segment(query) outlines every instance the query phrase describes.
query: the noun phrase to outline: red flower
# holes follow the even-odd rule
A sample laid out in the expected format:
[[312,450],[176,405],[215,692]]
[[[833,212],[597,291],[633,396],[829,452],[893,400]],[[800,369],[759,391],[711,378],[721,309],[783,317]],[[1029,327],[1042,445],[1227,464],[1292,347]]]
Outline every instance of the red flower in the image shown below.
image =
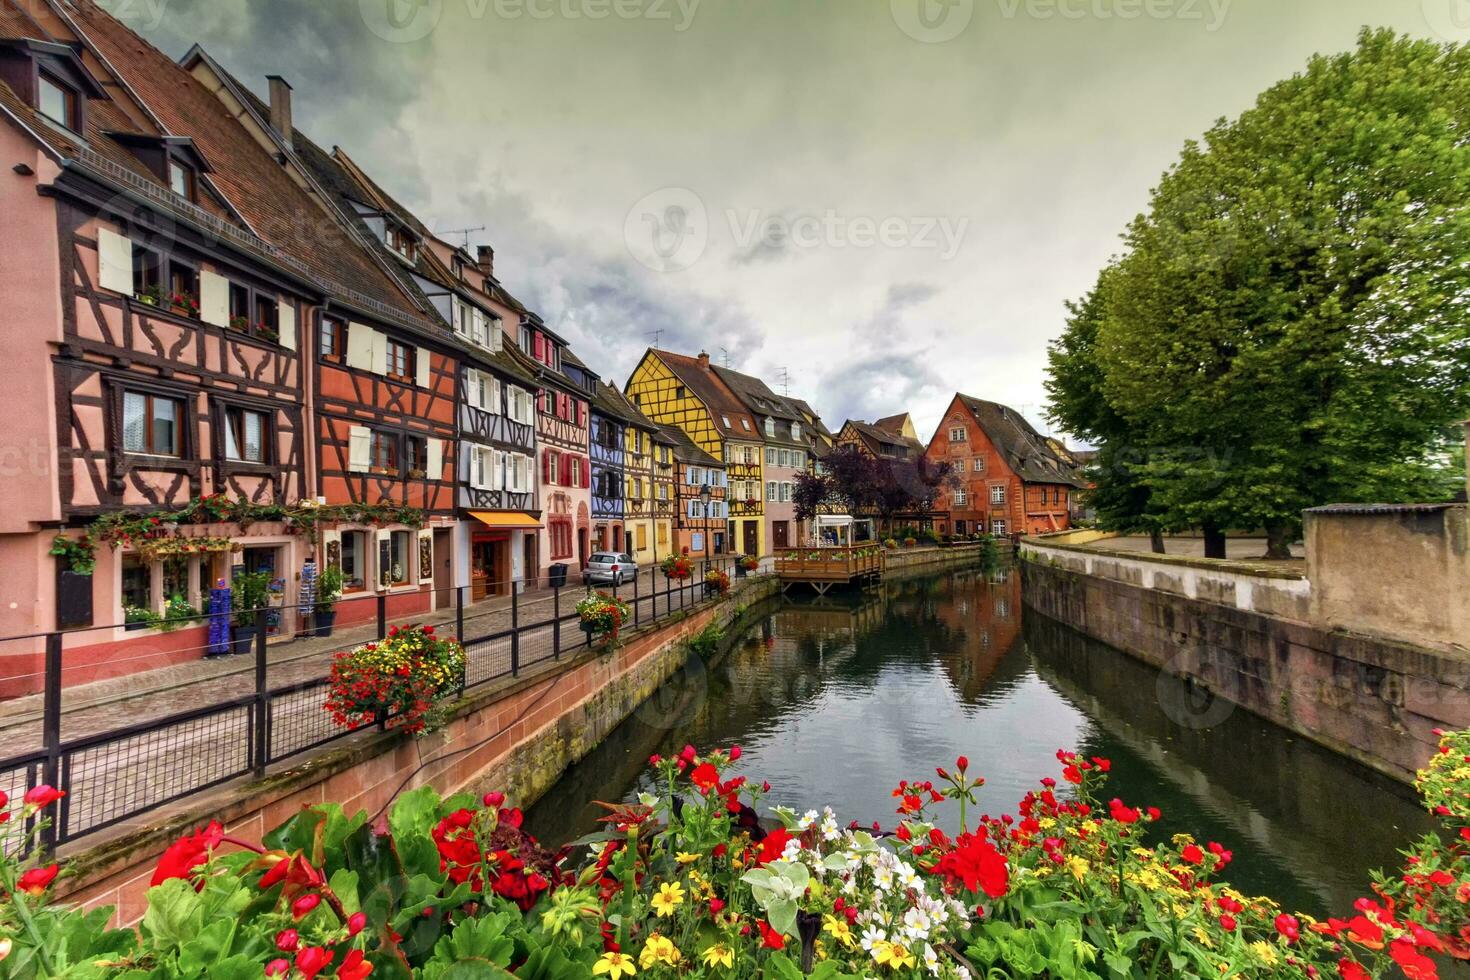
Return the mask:
[[1219,924],[1226,933],[1234,932],[1237,926],[1237,920],[1231,915],[1227,913],[1219,916]]
[[293,918],[298,919],[302,918],[315,909],[321,903],[321,896],[315,893],[308,893],[300,897],[293,902],[291,908]]
[[367,923],[367,918],[365,914],[361,912],[357,912],[348,917],[347,925],[349,936],[356,936],[364,929]]
[[706,793],[718,783],[718,772],[714,766],[708,763],[703,763],[696,767],[691,774],[691,781],[699,788],[702,793]]
[[59,872],[59,865],[53,864],[44,868],[33,868],[22,874],[17,883],[17,889],[34,897],[39,897],[49,888]]
[[160,859],[150,883],[155,887],[164,881],[177,878],[187,880],[191,877],[194,869],[206,863],[210,851],[219,845],[223,836],[223,829],[217,821],[211,821],[206,827],[181,837],[168,847]]
[[33,788],[26,793],[23,798],[23,803],[27,806],[37,809],[42,809],[62,798],[67,794],[44,784]]
[[1114,798],[1109,804],[1112,818],[1120,823],[1129,824],[1135,823],[1139,817],[1138,810],[1124,805],[1121,800]]
[[731,762],[738,761],[742,754],[742,748],[738,745],[734,745],[729,752],[729,758]]
[[313,980],[322,970],[326,969],[334,957],[334,953],[321,947],[306,947],[295,956],[295,967],[309,980]]
[[1204,852],[1200,847],[1194,844],[1189,844],[1182,849],[1181,854],[1182,860],[1190,864],[1197,865],[1203,864],[1204,856]]
[[1290,943],[1296,942],[1300,936],[1300,923],[1294,916],[1284,913],[1277,916],[1274,922],[1276,930]]
[[967,757],[962,755],[957,758],[956,767],[961,774],[964,774],[968,767],[969,761]]
[[483,803],[486,807],[493,808],[499,808],[504,802],[506,798],[504,793],[497,791],[486,793],[483,798]]
[[275,940],[276,947],[283,952],[295,952],[299,947],[299,933],[294,929],[287,929],[277,933]]
[[761,934],[764,947],[776,950],[783,949],[785,937],[770,927],[764,919],[758,919],[757,924]]
[[289,961],[283,958],[278,958],[267,963],[264,969],[265,975],[269,977],[276,976],[282,976],[288,973],[291,969],[291,965]]
[[792,838],[788,831],[783,826],[768,834],[760,843],[756,863],[762,865],[780,859],[786,845]]
[[955,849],[944,855],[935,867],[933,873],[943,875],[954,881],[960,881],[969,892],[976,893],[982,891],[991,898],[999,898],[1006,893],[1009,881],[1008,867],[1004,858],[987,839],[971,834],[962,834],[958,839]]
[[373,970],[373,965],[365,960],[362,950],[358,949],[352,949],[347,954],[336,972],[336,976],[342,980],[364,980]]
[[1359,964],[1355,961],[1345,958],[1338,961],[1338,969],[1343,980],[1372,980],[1371,975]]

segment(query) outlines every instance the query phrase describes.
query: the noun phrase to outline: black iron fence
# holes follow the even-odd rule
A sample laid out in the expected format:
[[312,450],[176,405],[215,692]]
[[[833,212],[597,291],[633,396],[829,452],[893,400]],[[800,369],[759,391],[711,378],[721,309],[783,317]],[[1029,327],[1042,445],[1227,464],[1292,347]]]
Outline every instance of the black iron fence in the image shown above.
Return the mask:
[[[574,607],[586,590],[582,584],[538,580],[508,584],[508,594],[475,600],[470,587],[414,590],[341,599],[336,605],[338,635],[323,639],[308,615],[283,616],[292,607],[277,605],[254,610],[255,632],[249,652],[227,657],[228,669],[202,676],[182,676],[177,665],[126,675],[127,686],[104,704],[62,705],[69,670],[98,670],[97,663],[67,665],[67,649],[79,649],[77,631],[44,634],[44,662],[38,741],[23,711],[0,712],[0,737],[20,752],[0,761],[0,789],[15,799],[35,785],[48,784],[66,792],[40,843],[48,850],[242,776],[263,776],[269,766],[371,727],[373,722],[343,729],[324,708],[330,659],[337,652],[386,636],[391,626],[425,622],[450,630],[466,649],[464,691],[528,674],[554,671],[563,658],[592,643]],[[631,578],[594,586],[628,603],[631,613],[628,627],[636,628],[698,605],[711,593],[698,560],[691,579],[668,580],[656,569],[645,569]],[[743,575],[736,558],[722,557],[711,564],[734,579]],[[394,613],[415,601],[435,608]],[[140,721],[119,725],[108,722],[141,715]],[[288,643],[280,642],[285,632],[300,633]],[[391,718],[379,717],[375,727],[385,727]],[[284,656],[300,644],[301,656]],[[0,644],[27,638],[7,636]],[[91,631],[123,629],[119,624]]]

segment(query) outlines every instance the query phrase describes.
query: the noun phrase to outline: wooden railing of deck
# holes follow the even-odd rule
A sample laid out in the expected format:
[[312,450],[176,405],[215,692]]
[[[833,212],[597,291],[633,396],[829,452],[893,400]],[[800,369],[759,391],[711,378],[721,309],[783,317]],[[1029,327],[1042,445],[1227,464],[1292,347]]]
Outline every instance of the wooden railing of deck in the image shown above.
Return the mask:
[[784,579],[803,581],[848,581],[855,577],[884,570],[884,556],[881,548],[876,546],[852,547],[805,547],[779,548],[775,550],[775,565],[778,575]]

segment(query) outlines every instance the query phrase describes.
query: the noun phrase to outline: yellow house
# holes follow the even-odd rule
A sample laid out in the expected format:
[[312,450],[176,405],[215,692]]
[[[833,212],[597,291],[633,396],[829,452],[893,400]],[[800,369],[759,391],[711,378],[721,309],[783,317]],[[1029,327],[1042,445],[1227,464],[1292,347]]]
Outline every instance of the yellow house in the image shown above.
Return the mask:
[[638,421],[625,428],[625,534],[626,546],[641,568],[655,564],[670,553],[668,518],[663,518],[664,527],[660,535],[656,502],[655,463],[658,447],[653,440],[658,427],[644,417],[629,403],[630,414]]
[[679,428],[697,447],[725,463],[728,482],[729,515],[726,535],[715,534],[715,549],[722,553],[762,555],[768,552],[764,523],[763,442],[755,420],[711,367],[707,352],[694,357],[649,348],[628,380],[627,395],[649,420]]

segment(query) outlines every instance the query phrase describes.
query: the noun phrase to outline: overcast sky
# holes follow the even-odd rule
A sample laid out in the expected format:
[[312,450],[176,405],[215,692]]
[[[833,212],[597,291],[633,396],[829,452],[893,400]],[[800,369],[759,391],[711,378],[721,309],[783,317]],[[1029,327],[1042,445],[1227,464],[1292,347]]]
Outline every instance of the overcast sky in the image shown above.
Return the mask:
[[281,73],[293,84],[295,121],[322,145],[340,145],[435,230],[475,227],[469,243],[494,245],[499,279],[568,338],[586,363],[621,384],[657,330],[663,347],[693,353],[701,349],[780,388],[780,373],[833,424],[908,410],[927,439],[954,390],[1015,405],[1040,422],[1046,342],[1063,328],[1064,301],[1085,292],[1182,143],[1301,67],[1313,52],[1347,50],[1364,24],[1447,40],[1470,40],[1470,0],[103,0],[104,5],[174,57],[196,41],[263,93],[266,73]]

